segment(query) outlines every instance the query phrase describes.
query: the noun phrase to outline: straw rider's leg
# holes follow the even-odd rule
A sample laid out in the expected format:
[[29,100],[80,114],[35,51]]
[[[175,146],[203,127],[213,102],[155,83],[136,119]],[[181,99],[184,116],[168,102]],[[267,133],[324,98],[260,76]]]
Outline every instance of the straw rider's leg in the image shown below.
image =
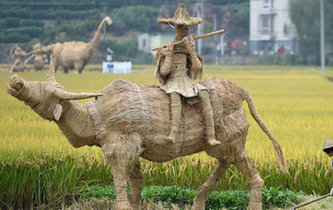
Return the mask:
[[202,105],[202,109],[206,126],[206,130],[208,142],[211,146],[219,144],[221,143],[215,139],[215,134],[213,112],[212,107],[210,103],[210,100],[209,95],[207,90],[201,90],[198,95],[201,100]]
[[20,61],[16,59],[14,62],[13,66],[7,70],[10,72],[14,72],[19,64],[20,62]]
[[181,95],[175,92],[174,92],[170,94],[171,100],[171,130],[168,137],[167,137],[166,141],[174,143],[177,136],[177,134],[179,130],[179,126],[181,118],[181,110],[182,106],[181,101]]

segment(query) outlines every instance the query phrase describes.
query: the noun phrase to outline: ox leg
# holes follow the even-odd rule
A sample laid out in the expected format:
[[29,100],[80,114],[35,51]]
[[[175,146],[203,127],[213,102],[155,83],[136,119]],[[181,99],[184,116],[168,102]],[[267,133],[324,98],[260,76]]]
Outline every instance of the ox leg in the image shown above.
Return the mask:
[[235,162],[234,164],[242,173],[248,181],[248,183],[251,188],[249,201],[248,210],[262,210],[262,190],[264,185],[264,181],[263,180],[258,173],[257,170],[254,165],[251,161],[246,152],[244,152],[243,155],[243,159],[240,161]]
[[197,191],[195,195],[194,202],[192,207],[191,210],[204,210],[205,208],[205,203],[207,198],[209,194],[215,187],[218,183],[222,177],[228,169],[230,165],[231,164],[223,160],[221,162],[221,159],[218,165],[213,172],[210,177]]
[[127,180],[126,167],[119,159],[119,154],[118,152],[108,148],[107,150],[107,147],[111,147],[114,145],[109,145],[107,144],[102,147],[104,154],[106,158],[109,162],[111,166],[111,170],[115,187],[116,193],[116,198],[117,210],[132,210],[128,201],[127,196],[127,191],[126,193],[127,187]]
[[139,210],[140,206],[142,189],[143,187],[143,178],[141,172],[141,166],[139,160],[139,158],[137,162],[134,166],[130,172],[129,170],[129,181],[130,191],[129,200],[130,204],[133,209],[134,210]]
[[123,134],[119,132],[109,134],[107,141],[102,145],[102,149],[106,158],[110,162],[116,191],[116,196],[117,210],[132,210],[132,207],[131,207],[127,197],[127,180],[129,176],[131,170],[136,170],[134,167],[138,162],[141,151],[141,147],[140,146],[141,140],[138,134]]

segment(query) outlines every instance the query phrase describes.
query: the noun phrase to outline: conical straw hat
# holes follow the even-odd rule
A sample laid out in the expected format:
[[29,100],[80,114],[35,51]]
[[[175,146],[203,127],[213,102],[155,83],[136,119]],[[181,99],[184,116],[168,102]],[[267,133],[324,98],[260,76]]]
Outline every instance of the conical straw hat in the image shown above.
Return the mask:
[[322,148],[316,149],[318,150],[325,149],[333,147],[333,142],[327,139],[324,144]]
[[190,17],[183,3],[179,3],[178,6],[177,10],[176,10],[174,15],[173,18],[163,19],[158,18],[157,21],[158,24],[175,25],[181,25],[188,26],[197,25],[204,21],[203,20],[202,18],[198,18]]

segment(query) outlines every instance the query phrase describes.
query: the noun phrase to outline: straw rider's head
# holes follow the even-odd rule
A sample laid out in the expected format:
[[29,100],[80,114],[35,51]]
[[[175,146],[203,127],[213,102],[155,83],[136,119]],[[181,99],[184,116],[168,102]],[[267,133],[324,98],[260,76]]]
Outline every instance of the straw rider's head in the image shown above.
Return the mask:
[[160,18],[157,19],[157,23],[160,24],[171,25],[176,27],[176,40],[181,40],[188,35],[188,30],[189,26],[197,25],[204,21],[201,19],[203,18],[198,18],[190,17],[183,3],[179,3],[178,6],[177,10],[176,10],[174,15],[173,18],[162,19]]
[[318,150],[322,149],[329,157],[332,157],[333,155],[333,142],[327,139],[325,142],[323,147],[318,149]]

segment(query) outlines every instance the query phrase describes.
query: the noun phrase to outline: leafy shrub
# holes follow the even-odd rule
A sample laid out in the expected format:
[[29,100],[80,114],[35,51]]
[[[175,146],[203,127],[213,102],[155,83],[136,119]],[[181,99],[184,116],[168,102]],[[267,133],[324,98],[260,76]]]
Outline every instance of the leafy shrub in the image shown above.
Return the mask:
[[7,29],[7,21],[3,19],[0,19],[0,30],[3,31],[6,27]]
[[111,19],[113,20],[113,24],[112,27],[108,27],[107,30],[115,33],[119,35],[121,35],[130,30],[145,32],[145,31],[149,31],[154,28],[157,29],[157,25],[156,20],[157,19],[159,10],[156,8],[146,6],[138,5],[140,6],[136,6],[122,7],[118,12],[111,14]]
[[263,207],[265,208],[269,208],[269,206],[273,205],[282,208],[284,208],[286,204],[286,201],[287,199],[295,203],[299,203],[299,199],[296,196],[301,194],[299,193],[288,190],[282,189],[281,191],[279,187],[278,188],[270,187],[269,189],[265,188],[263,190]]
[[7,42],[7,38],[5,32],[0,32],[0,43],[6,43]]
[[[13,29],[7,32],[10,33],[17,33],[21,36],[28,35],[33,38],[37,38],[41,36],[42,34],[43,36],[44,29],[39,27],[33,26],[29,26],[31,27],[23,27],[15,29]],[[29,39],[28,41],[30,41]]]
[[44,27],[44,23],[43,21],[35,20],[22,20],[22,22],[21,26],[24,27],[33,26],[40,27]]
[[31,13],[31,8],[27,7],[21,7],[23,8],[19,8],[14,12],[16,13],[15,16],[16,17],[23,19],[27,19],[25,18],[29,17],[30,11]]
[[19,41],[21,36],[20,35],[19,33],[15,32],[14,33],[6,34],[3,41],[6,43],[14,43],[21,42]]
[[4,19],[7,23],[7,28],[16,28],[21,26],[20,19],[20,18],[13,17],[9,17]]
[[[183,207],[186,205],[192,205],[196,190],[187,189],[183,189],[178,186],[150,186],[143,188],[142,196],[142,200],[149,201],[156,203],[162,202],[165,208],[171,208],[173,204],[177,204],[178,206]],[[227,208],[231,210],[246,210],[249,202],[249,193],[246,191],[224,191],[222,192],[214,191],[209,194],[206,203],[206,209],[216,210],[223,208]],[[297,197],[302,193],[298,192],[293,192],[289,190],[279,190],[279,188],[263,188],[263,209],[269,209],[269,207],[274,206],[281,208],[286,208],[287,202],[299,203]],[[81,197],[88,198],[103,198],[105,197],[112,200],[115,200],[116,194],[114,186],[96,186],[88,187],[85,185],[76,188],[75,192],[79,194]]]
[[3,7],[2,9],[1,7],[0,17],[3,18],[11,17],[15,17],[15,9],[13,8],[7,7]]
[[107,198],[113,200],[117,199],[116,198],[116,192],[114,186],[102,186],[104,187],[98,186],[93,186],[87,187],[87,185],[82,185],[84,186],[80,186],[75,189],[76,193],[77,193],[81,196],[87,198],[96,198],[100,199],[103,198]]

